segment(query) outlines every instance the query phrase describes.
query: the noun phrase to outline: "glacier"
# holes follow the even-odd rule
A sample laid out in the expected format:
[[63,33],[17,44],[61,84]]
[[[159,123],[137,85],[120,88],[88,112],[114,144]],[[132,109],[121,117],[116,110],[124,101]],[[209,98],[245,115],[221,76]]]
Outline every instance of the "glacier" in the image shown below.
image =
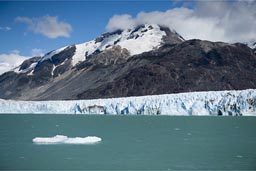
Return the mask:
[[154,95],[133,97],[115,98],[104,99],[84,100],[50,101],[24,101],[6,100],[0,99],[0,113],[3,114],[96,114],[119,115],[185,115],[189,116],[192,115],[215,116],[221,115],[224,116],[256,116],[256,89],[247,89],[249,90],[225,91],[192,92],[172,94]]

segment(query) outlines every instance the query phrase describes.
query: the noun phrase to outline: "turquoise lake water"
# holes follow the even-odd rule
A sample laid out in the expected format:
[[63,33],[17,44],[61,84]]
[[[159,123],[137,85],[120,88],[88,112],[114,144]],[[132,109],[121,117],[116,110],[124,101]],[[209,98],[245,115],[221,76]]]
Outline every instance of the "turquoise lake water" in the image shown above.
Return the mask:
[[[256,117],[195,117],[155,116],[108,116],[86,115],[0,115],[0,170],[256,170]],[[100,143],[90,145],[66,144],[59,144],[39,145],[32,142],[32,139],[36,137],[51,137],[57,135],[64,135],[70,137],[76,137],[97,136],[103,139]]]

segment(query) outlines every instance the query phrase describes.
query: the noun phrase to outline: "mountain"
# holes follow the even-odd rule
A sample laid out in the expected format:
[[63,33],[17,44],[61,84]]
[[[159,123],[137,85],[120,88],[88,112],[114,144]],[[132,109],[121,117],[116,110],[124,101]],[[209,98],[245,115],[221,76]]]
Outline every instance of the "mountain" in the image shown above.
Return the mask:
[[256,54],[256,43],[255,41],[252,45],[253,52]]
[[0,76],[0,98],[7,99],[32,100],[51,100],[86,99],[151,95],[183,92],[200,91],[237,90],[256,88],[256,56],[252,49],[242,43],[231,44],[220,42],[214,42],[198,40],[185,40],[175,31],[162,26],[151,24],[147,24],[138,26],[134,28],[107,33],[103,34],[94,40],[85,43],[68,46],[52,51],[41,57],[37,57],[31,58],[25,61],[17,68]]
[[255,54],[256,52],[256,40],[252,40],[250,41],[243,43],[252,49]]

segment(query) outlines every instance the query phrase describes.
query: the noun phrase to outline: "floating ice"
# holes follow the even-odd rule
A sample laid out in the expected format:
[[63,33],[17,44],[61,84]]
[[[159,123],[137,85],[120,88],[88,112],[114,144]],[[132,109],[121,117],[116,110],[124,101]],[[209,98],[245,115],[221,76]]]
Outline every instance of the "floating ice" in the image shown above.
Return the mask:
[[62,135],[57,135],[53,137],[37,137],[32,140],[34,143],[41,144],[60,144],[58,143],[65,144],[91,144],[96,143],[102,141],[102,139],[98,137],[94,136],[82,137],[75,137],[73,138]]

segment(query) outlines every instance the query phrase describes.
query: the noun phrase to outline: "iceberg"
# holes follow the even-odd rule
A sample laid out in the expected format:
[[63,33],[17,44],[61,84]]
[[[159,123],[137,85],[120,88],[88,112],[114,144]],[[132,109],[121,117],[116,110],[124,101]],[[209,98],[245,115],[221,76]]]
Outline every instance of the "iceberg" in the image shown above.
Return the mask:
[[123,115],[127,114],[132,115],[192,115],[216,116],[218,115],[225,116],[256,116],[256,89],[247,89],[249,90],[225,91],[192,92],[186,93],[155,95],[134,97],[114,98],[105,99],[83,100],[53,101],[26,101],[6,100],[0,99],[0,114],[96,114]]
[[53,137],[37,137],[32,140],[34,143],[39,144],[71,144],[92,144],[97,143],[101,141],[102,141],[102,139],[98,137],[94,136],[82,137],[75,137],[73,138],[62,135],[57,135]]

